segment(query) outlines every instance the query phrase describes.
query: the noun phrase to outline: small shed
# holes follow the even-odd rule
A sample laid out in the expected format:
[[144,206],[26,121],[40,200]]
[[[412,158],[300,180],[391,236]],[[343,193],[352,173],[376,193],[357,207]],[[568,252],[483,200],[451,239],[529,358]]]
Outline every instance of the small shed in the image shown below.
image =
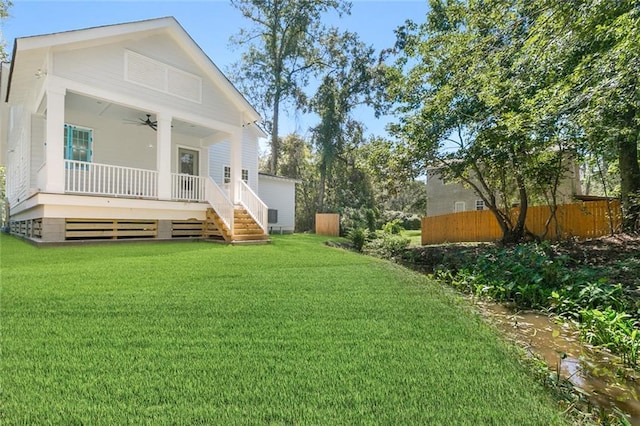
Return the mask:
[[270,233],[290,233],[294,232],[295,226],[296,193],[296,183],[301,183],[300,180],[263,173],[258,173],[258,195],[268,207],[268,229]]

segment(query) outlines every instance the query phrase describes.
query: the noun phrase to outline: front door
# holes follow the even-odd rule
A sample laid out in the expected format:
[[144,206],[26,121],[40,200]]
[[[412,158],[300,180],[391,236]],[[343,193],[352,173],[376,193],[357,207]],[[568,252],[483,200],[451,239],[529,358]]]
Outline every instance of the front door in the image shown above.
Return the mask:
[[203,194],[203,190],[200,184],[201,183],[197,176],[199,175],[199,151],[183,148],[178,148],[179,171],[180,175],[179,178],[178,199],[199,200]]
[[199,176],[199,152],[195,150],[192,150],[184,148],[179,148],[178,152],[179,162],[179,174],[186,174],[195,176]]

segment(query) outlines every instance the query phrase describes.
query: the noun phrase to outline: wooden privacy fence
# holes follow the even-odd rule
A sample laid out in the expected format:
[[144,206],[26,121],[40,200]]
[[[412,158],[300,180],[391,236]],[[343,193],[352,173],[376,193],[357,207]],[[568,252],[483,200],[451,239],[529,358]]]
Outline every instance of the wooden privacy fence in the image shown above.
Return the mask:
[[326,213],[322,214],[316,214],[316,225],[315,230],[316,234],[320,235],[333,236],[339,236],[339,214],[331,214]]
[[[557,226],[555,221],[551,221],[545,239],[564,239],[572,237],[583,238],[592,238],[610,234],[612,225],[614,230],[619,229],[621,216],[619,201],[609,201],[592,201],[569,204],[559,205],[556,212]],[[422,218],[421,237],[422,244],[438,244],[448,242],[486,242],[499,240],[502,236],[502,232],[493,213],[487,209],[480,211],[470,211]],[[547,206],[533,206],[528,208],[525,225],[528,231],[540,237],[544,234],[545,224],[551,215],[551,208]],[[510,213],[515,222],[519,212],[519,208],[513,208]]]

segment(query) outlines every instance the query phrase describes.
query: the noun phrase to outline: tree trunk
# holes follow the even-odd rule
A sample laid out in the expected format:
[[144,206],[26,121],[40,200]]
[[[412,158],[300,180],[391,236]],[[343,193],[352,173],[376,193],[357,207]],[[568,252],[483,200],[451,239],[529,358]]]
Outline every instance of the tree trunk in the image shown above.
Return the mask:
[[519,189],[519,201],[520,201],[518,218],[516,224],[513,229],[509,237],[505,242],[515,243],[519,242],[524,238],[525,232],[525,224],[528,208],[528,197],[526,188],[523,177],[517,173],[516,177],[516,181]]
[[494,215],[497,221],[503,235],[503,241],[505,236],[510,233],[511,226],[506,217],[500,211],[495,204],[493,205],[488,205],[489,209]]
[[319,167],[320,174],[320,178],[318,190],[317,213],[324,213],[324,198],[326,182],[327,168],[326,163],[322,162]]
[[627,114],[625,118],[630,127],[635,128],[631,134],[627,135],[621,135],[618,144],[621,185],[622,225],[622,231],[634,233],[639,231],[638,225],[640,214],[640,168],[638,160],[638,131],[636,126],[633,126],[633,121],[635,114],[633,110]]
[[278,134],[279,130],[279,112],[280,92],[276,91],[274,98],[273,111],[271,139],[271,150],[270,173],[276,175],[278,172],[278,163],[280,147]]

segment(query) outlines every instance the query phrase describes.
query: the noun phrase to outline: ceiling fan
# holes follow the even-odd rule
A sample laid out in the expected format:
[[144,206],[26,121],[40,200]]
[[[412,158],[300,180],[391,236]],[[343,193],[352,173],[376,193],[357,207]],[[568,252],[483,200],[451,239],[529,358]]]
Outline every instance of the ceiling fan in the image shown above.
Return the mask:
[[144,126],[148,126],[154,130],[155,131],[157,131],[157,121],[152,121],[150,117],[151,117],[151,114],[146,114],[146,119],[140,118],[136,120],[125,120],[127,124],[134,124]]

